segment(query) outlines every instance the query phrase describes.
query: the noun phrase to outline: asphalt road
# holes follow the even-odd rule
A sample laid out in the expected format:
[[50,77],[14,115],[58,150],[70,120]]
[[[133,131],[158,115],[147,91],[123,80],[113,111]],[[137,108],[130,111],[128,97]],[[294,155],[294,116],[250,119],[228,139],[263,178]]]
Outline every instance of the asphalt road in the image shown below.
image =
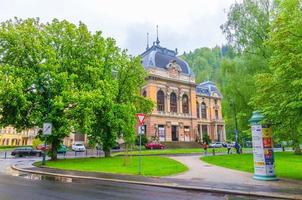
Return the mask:
[[1,174],[0,177],[0,200],[37,200],[41,199],[46,200],[92,200],[97,199],[118,200],[116,199],[125,200],[140,200],[144,199],[148,200],[161,199],[171,199],[175,200],[190,199],[205,199],[209,200],[213,199],[226,199],[224,194],[216,194],[195,192],[191,192],[180,190],[170,189],[155,187],[115,183],[99,181],[84,181],[74,180],[70,183],[51,180],[33,180],[25,178]]
[[[21,162],[31,162],[29,158],[23,158],[21,159],[0,159],[0,200],[79,200],[93,200],[97,199],[106,200],[172,200],[193,200],[197,199],[214,200],[230,199],[243,200],[251,199],[252,198],[239,196],[233,196],[208,192],[187,191],[183,190],[164,188],[152,186],[146,186],[122,183],[116,183],[105,181],[82,180],[76,179],[65,179],[21,173],[12,173],[9,165]],[[31,158],[32,159],[38,159],[36,158]]]

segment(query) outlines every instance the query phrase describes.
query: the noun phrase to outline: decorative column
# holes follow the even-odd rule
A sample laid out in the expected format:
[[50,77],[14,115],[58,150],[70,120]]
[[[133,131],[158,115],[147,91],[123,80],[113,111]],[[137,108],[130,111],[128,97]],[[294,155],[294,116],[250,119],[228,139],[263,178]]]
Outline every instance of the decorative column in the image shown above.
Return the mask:
[[202,118],[201,106],[201,102],[197,103],[199,104],[199,118]]
[[166,106],[165,104],[166,108],[165,110],[169,113],[170,113],[170,93],[167,92],[166,97]]
[[254,174],[253,178],[255,179],[262,180],[277,180],[277,178],[275,174],[274,155],[272,135],[272,129],[270,124],[263,124],[261,123],[264,118],[264,116],[258,111],[254,111],[250,120],[249,121],[251,125],[252,131],[253,154],[254,160]]
[[179,113],[183,113],[182,108],[182,95],[179,95],[178,98],[178,107]]

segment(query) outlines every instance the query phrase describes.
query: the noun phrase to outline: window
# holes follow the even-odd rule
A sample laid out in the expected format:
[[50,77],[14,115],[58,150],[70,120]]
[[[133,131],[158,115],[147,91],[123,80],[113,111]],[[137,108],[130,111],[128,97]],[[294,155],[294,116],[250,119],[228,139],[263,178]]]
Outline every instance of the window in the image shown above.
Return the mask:
[[144,89],[143,94],[143,96],[146,97],[147,95],[147,93]]
[[216,106],[217,104],[217,99],[214,99],[214,102]]
[[196,105],[197,114],[197,118],[200,118],[199,105],[199,103],[197,101],[196,103],[197,107]]
[[203,101],[201,104],[201,115],[203,119],[206,119],[207,117],[206,105]]
[[215,110],[215,119],[218,120],[219,119],[218,110]]
[[165,126],[163,125],[158,125],[158,132],[159,140],[161,141],[165,141]]
[[164,92],[161,90],[160,89],[157,93],[157,110],[160,111],[164,111],[164,102],[165,104],[164,96]]
[[206,135],[208,135],[208,129],[207,125],[202,125],[202,133],[203,137]]
[[173,91],[170,96],[170,112],[172,112],[177,113],[177,97],[175,93]]
[[189,113],[189,106],[188,97],[185,93],[182,98],[182,105],[183,113]]

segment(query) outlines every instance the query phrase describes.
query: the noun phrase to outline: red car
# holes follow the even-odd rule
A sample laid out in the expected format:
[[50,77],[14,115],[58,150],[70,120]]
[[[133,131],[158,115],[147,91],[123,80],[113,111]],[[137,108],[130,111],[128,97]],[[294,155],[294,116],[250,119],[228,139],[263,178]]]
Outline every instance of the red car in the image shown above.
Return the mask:
[[47,147],[45,148],[44,144],[41,144],[36,147],[37,150],[46,151],[44,150],[49,151],[50,150],[50,146],[49,145],[45,146]]
[[165,146],[162,144],[156,142],[152,142],[145,145],[146,150],[147,149],[164,149]]

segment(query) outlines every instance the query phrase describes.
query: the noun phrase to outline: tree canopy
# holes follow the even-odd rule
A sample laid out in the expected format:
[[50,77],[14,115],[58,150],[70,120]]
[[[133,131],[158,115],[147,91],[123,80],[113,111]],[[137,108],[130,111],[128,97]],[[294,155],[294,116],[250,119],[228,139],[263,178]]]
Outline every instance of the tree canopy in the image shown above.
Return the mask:
[[48,139],[52,146],[52,158],[56,160],[56,150],[62,139],[72,132],[79,132],[86,133],[92,139],[99,139],[103,144],[103,148],[107,151],[111,149],[117,136],[124,136],[127,141],[134,141],[134,136],[135,112],[150,112],[153,106],[151,101],[139,96],[141,87],[144,81],[145,73],[134,76],[135,72],[143,72],[143,68],[140,63],[139,58],[128,56],[126,52],[119,49],[112,38],[104,38],[100,32],[91,33],[81,21],[77,26],[65,20],[61,21],[55,19],[49,23],[43,24],[37,19],[29,19],[23,20],[18,18],[1,23],[0,31],[0,122],[2,126],[12,125],[19,129],[41,127],[44,122],[51,122],[53,126],[52,134]]

